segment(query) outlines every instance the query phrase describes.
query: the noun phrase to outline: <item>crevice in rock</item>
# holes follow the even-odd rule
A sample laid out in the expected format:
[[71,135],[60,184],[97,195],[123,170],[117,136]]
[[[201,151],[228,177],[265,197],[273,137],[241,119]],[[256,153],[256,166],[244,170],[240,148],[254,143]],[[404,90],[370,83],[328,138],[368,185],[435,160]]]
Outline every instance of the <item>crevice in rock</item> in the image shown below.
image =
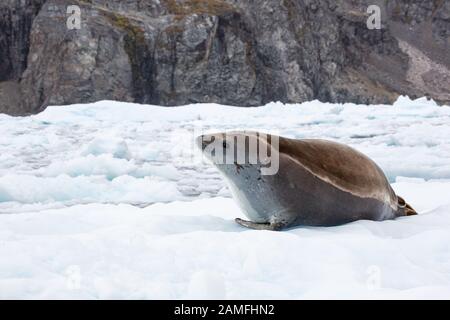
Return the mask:
[[14,80],[19,81],[23,72],[27,67],[27,62],[30,45],[30,37],[32,25],[35,18],[47,0],[30,0],[24,1],[14,0],[10,0],[0,5],[0,81]]

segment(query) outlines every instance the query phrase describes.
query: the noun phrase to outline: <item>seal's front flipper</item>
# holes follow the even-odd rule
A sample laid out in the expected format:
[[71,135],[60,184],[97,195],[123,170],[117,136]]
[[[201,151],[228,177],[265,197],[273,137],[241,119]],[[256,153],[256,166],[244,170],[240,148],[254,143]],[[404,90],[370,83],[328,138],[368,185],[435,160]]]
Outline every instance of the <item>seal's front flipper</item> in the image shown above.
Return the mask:
[[419,214],[402,198],[403,197],[397,196],[398,200],[398,205],[402,213],[402,215],[407,216],[411,216]]
[[236,218],[235,221],[242,226],[252,229],[257,230],[280,231],[285,226],[279,223],[257,223],[240,219],[241,218]]

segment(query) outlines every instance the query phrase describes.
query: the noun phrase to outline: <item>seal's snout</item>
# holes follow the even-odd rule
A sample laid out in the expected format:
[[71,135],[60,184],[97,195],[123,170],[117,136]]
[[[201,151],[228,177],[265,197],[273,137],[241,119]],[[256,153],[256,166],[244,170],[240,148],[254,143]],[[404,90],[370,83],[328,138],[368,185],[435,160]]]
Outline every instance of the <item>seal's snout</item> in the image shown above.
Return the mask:
[[204,144],[203,134],[202,136],[198,136],[196,139],[196,144],[198,148],[202,151],[204,150],[206,146]]
[[197,146],[202,152],[205,151],[206,147],[211,144],[215,140],[210,137],[203,135],[200,136],[196,138],[196,142]]
[[197,136],[196,142],[198,147],[204,152],[207,147],[211,145],[211,150],[215,149],[216,148],[222,148],[226,149],[228,148],[228,144],[226,140],[226,138],[224,134],[220,133],[221,134],[214,134],[202,135],[198,137]]

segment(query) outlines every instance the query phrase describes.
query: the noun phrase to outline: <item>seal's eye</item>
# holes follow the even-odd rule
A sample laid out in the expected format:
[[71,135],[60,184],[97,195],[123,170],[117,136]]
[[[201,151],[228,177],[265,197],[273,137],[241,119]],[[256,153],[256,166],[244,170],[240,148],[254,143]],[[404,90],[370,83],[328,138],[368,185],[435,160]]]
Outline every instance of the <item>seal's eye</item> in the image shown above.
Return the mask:
[[223,147],[225,150],[228,146],[228,145],[226,141],[223,141],[222,145],[223,143]]

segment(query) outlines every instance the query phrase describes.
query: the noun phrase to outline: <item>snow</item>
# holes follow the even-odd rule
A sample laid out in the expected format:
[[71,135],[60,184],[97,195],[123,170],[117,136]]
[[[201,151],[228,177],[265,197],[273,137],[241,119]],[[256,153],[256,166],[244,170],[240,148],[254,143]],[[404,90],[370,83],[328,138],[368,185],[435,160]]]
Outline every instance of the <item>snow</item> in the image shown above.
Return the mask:
[[[46,298],[129,299],[242,299],[381,298],[391,299],[450,298],[450,110],[424,98],[413,101],[402,96],[393,106],[381,105],[328,104],[315,101],[294,105],[274,103],[258,108],[240,108],[210,104],[204,104],[173,108],[104,101],[93,104],[51,107],[38,115],[19,118],[0,115],[0,258],[0,298],[42,299]],[[395,190],[420,212],[419,216],[381,222],[360,221],[338,227],[322,228],[303,227],[277,232],[247,230],[234,223],[234,217],[244,217],[236,205],[219,173],[200,157],[193,140],[201,133],[246,128],[298,138],[324,138],[348,144],[372,157],[385,171]]]

